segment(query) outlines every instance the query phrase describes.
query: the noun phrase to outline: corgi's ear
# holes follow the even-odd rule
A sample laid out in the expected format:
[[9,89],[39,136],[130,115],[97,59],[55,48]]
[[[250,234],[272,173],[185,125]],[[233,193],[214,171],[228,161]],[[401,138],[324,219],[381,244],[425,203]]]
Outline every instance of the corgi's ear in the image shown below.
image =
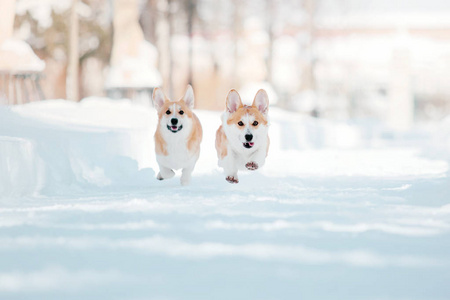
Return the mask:
[[229,113],[233,113],[239,108],[243,106],[240,96],[236,90],[232,89],[231,89],[228,94],[227,96],[226,103],[226,108]]
[[159,111],[162,107],[164,103],[166,98],[164,92],[159,88],[155,88],[152,95],[153,101],[155,108]]
[[263,115],[266,115],[268,112],[269,105],[269,101],[268,96],[265,90],[261,89],[257,92],[257,93],[254,99],[252,106],[257,108]]
[[188,84],[187,88],[186,89],[185,96],[184,94],[183,99],[187,105],[190,109],[193,109],[194,105],[194,95],[192,86]]

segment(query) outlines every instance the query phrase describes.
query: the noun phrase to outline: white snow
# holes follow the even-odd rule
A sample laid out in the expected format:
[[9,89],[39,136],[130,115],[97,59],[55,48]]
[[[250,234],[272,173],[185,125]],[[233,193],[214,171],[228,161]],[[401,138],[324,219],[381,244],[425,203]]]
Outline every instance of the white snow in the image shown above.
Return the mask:
[[156,122],[156,110],[124,100],[114,101],[104,98],[88,98],[79,103],[60,100],[52,100],[0,109],[0,299],[367,299],[446,299],[450,293],[450,221],[449,140],[448,121],[417,128],[409,132],[395,133],[374,122],[339,122],[316,119],[271,107],[271,145],[266,165],[260,171],[243,173],[237,186],[227,183],[218,167],[214,144],[215,131],[220,124],[220,112],[196,111],[205,131],[200,155],[190,187],[180,187],[178,172],[175,179],[160,181],[155,180],[156,164],[153,148],[153,134]]
[[146,41],[142,41],[139,46],[137,56],[127,56],[121,57],[120,61],[115,65],[112,65],[109,69],[108,76],[104,86],[107,88],[115,88],[119,87],[132,88],[148,88],[160,86],[162,83],[162,78],[160,73],[156,67],[157,63],[157,57],[158,55],[156,47]]
[[23,41],[16,39],[10,38],[0,43],[0,70],[7,70],[13,73],[16,72],[26,71],[39,72],[43,71],[45,67],[45,62],[42,60],[35,54],[30,45]]
[[36,155],[33,143],[29,140],[15,137],[0,136],[0,195],[6,196],[15,194],[19,195],[32,193],[41,188],[41,182],[43,175],[40,171],[42,169],[40,157]]

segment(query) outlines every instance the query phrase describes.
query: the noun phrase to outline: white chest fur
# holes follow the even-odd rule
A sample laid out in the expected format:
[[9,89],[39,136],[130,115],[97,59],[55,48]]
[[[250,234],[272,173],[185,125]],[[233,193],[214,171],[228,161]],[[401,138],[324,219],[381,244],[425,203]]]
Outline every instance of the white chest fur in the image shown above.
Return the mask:
[[262,146],[257,148],[251,149],[246,149],[241,146],[241,147],[237,149],[231,145],[228,145],[228,157],[223,160],[219,160],[219,166],[224,167],[224,164],[231,164],[235,166],[233,168],[240,170],[247,170],[246,165],[250,162],[256,162],[260,168],[264,165],[267,152],[267,147]]
[[189,148],[188,150],[187,141],[192,129],[192,124],[185,124],[185,127],[181,131],[174,133],[164,128],[160,127],[161,133],[163,138],[166,143],[167,155],[156,155],[157,160],[159,164],[163,165],[168,168],[176,170],[177,169],[181,169],[191,165],[193,161],[196,161],[198,157],[198,153],[192,152]]

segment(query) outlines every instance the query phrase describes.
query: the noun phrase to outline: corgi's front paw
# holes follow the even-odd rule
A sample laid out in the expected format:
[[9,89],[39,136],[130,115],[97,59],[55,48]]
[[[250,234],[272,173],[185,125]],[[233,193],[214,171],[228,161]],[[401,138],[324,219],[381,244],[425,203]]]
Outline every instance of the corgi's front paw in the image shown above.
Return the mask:
[[173,170],[169,169],[161,169],[156,178],[159,180],[169,179],[173,177],[174,177],[175,173]]
[[248,170],[254,170],[258,169],[258,164],[255,162],[249,162],[245,165]]
[[190,176],[182,176],[180,180],[180,182],[182,186],[186,186],[190,184],[191,178]]
[[227,176],[226,179],[229,183],[235,184],[239,183],[238,178],[233,176]]

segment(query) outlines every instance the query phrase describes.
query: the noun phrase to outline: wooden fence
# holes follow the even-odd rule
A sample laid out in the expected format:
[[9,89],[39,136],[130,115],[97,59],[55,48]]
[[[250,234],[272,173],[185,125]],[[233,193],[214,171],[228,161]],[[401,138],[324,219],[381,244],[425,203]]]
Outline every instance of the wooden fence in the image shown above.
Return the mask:
[[0,104],[11,105],[22,104],[45,99],[45,97],[40,84],[40,80],[42,79],[42,73],[33,71],[14,71],[16,72],[0,70]]

